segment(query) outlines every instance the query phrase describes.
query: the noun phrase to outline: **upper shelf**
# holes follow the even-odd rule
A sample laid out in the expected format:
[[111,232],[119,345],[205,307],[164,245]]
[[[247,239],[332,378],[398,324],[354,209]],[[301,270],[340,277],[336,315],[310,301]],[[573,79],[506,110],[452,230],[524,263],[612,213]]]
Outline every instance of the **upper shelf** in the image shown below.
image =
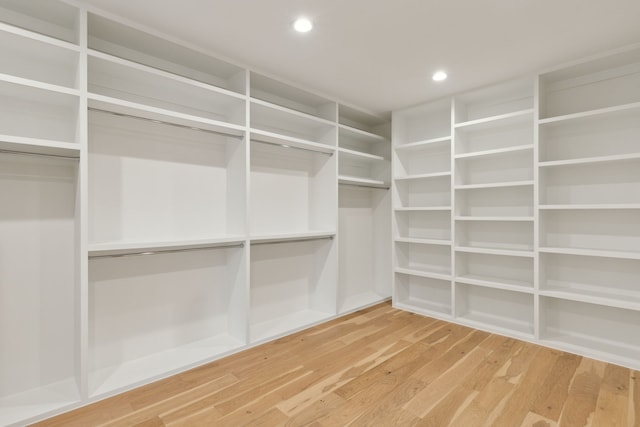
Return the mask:
[[149,31],[144,31],[89,13],[88,18],[88,45],[91,49],[180,76],[241,94],[246,94],[246,76],[243,68],[212,57],[194,49],[190,49],[166,39]]
[[542,74],[540,78],[540,91],[541,95],[540,112],[540,119],[546,119],[565,120],[579,118],[584,114],[606,114],[608,109],[640,102],[640,46],[636,45],[603,55],[596,56],[576,64]]
[[406,145],[412,145],[417,146],[419,144],[451,137],[451,111],[452,105],[449,99],[443,100],[398,111],[393,111],[393,139],[396,149]]
[[532,119],[534,93],[533,78],[525,78],[506,82],[486,88],[475,90],[456,96],[454,100],[455,108],[455,125],[457,129],[480,130],[484,128],[507,125],[512,121],[516,123],[520,120]]
[[46,1],[33,2],[23,1],[4,1],[0,3],[0,21],[4,22],[13,26],[27,30],[31,32],[67,42],[77,44],[79,39],[79,10],[76,8],[64,2],[56,0],[48,0]]
[[528,108],[523,110],[496,115],[495,116],[485,117],[455,124],[455,128],[457,131],[468,132],[472,132],[512,126],[530,123],[533,121],[533,108]]
[[297,112],[302,113],[307,116],[323,119],[332,123],[337,122],[337,104],[331,100],[301,89],[286,84],[265,76],[252,72],[250,75],[250,95],[253,100],[265,101],[261,105],[271,105],[282,107],[283,111]]
[[338,108],[338,121],[340,128],[351,133],[359,134],[367,137],[373,140],[388,140],[390,136],[390,118],[361,111],[339,103]]

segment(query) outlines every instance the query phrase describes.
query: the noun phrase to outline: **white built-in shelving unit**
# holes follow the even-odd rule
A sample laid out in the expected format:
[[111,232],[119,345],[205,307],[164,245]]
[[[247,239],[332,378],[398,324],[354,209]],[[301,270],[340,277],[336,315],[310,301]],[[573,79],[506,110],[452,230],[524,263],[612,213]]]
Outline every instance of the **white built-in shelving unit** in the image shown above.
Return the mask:
[[3,361],[0,367],[0,425],[22,425],[92,402],[389,298],[391,294],[390,217],[390,120],[346,105],[229,62],[151,30],[71,0],[0,0],[0,195],[4,202],[0,211],[0,342]]
[[[393,114],[393,146],[394,306],[639,369],[640,340],[635,330],[640,321],[640,127],[640,47],[634,46],[547,71],[532,77],[501,83],[442,100],[397,111]],[[410,151],[427,156],[428,148],[451,143],[451,149],[432,150],[427,160],[413,163],[414,157],[405,155]],[[451,243],[451,258],[445,255]]]

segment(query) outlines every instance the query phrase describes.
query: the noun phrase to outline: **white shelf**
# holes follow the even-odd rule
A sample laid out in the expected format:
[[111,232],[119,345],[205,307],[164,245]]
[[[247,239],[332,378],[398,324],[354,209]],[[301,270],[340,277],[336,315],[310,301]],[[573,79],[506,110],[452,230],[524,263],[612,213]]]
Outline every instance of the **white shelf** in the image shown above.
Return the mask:
[[111,393],[125,390],[148,381],[165,377],[175,372],[199,365],[210,361],[228,354],[242,347],[244,343],[226,334],[222,334],[217,336],[195,342],[148,356],[126,362],[117,366],[91,371],[89,380],[91,397],[100,397]]
[[539,252],[544,253],[558,254],[575,255],[598,257],[640,260],[640,252],[614,251],[607,250],[587,249],[559,248],[561,247],[539,247]]
[[128,69],[132,72],[141,72],[149,76],[160,77],[164,79],[182,84],[188,86],[192,86],[200,90],[214,94],[218,94],[244,101],[246,97],[245,95],[210,84],[206,83],[164,70],[125,59],[116,56],[91,49],[89,49],[88,54],[89,58],[95,58],[101,60],[103,64],[111,64],[120,66],[120,69]]
[[484,157],[497,156],[501,155],[515,152],[528,151],[533,151],[533,144],[525,144],[527,145],[522,145],[510,147],[480,151],[455,155],[454,158],[459,159],[471,158]]
[[465,274],[463,275],[458,275],[454,277],[454,281],[458,283],[464,283],[469,285],[473,285],[499,289],[501,289],[532,294],[533,292],[533,283],[517,280],[508,280],[508,279],[471,274]]
[[539,124],[544,126],[545,125],[561,122],[586,120],[604,116],[615,115],[623,112],[640,110],[640,101],[631,103],[602,108],[581,112],[546,118],[542,118],[539,120]]
[[534,258],[534,251],[514,250],[495,249],[485,248],[470,247],[460,246],[456,246],[455,249],[456,252],[483,254],[498,255],[518,257]]
[[236,125],[220,121],[208,119],[164,109],[101,95],[92,94],[88,94],[88,102],[89,108],[137,118],[147,119],[153,121],[164,123],[177,125],[200,130],[204,130],[231,136],[243,136],[247,128],[243,126]]
[[42,154],[45,155],[80,158],[80,148],[79,144],[66,142],[53,141],[41,139],[15,136],[9,135],[0,135],[0,151],[4,150],[22,153]]
[[501,188],[514,187],[533,186],[535,181],[529,180],[525,181],[517,181],[503,182],[480,184],[458,185],[453,186],[455,190],[469,190],[478,189]]
[[0,8],[0,15],[2,15],[4,21],[15,27],[24,28],[25,36],[40,37],[50,38],[62,42],[75,43],[79,40],[78,27],[78,9],[72,5],[58,1],[49,1],[41,3],[35,2],[17,1],[19,2],[4,2]]
[[259,243],[269,243],[290,242],[319,239],[326,239],[335,237],[336,233],[335,231],[309,231],[311,232],[289,233],[262,235],[252,235],[250,239],[252,244]]
[[395,273],[396,287],[396,291],[394,303],[395,306],[428,315],[434,315],[437,317],[445,316],[450,317],[452,313],[452,308],[451,299],[452,295],[451,288],[451,281],[404,274],[402,273]]
[[277,145],[287,148],[291,147],[331,154],[337,151],[335,147],[302,139],[279,134],[272,132],[256,129],[251,129],[251,141],[262,142]]
[[525,292],[478,286],[459,283],[456,287],[456,319],[471,326],[484,330],[488,329],[509,335],[514,334],[523,334],[533,339],[534,325],[533,295]]
[[348,296],[344,298],[338,306],[338,311],[340,314],[347,313],[385,301],[389,299],[389,297],[383,296],[374,292],[364,292],[357,294]]
[[399,145],[394,146],[396,151],[407,151],[420,150],[429,147],[442,144],[451,142],[451,136],[445,136],[426,140],[422,141],[418,141],[405,144]]
[[437,272],[431,272],[413,269],[411,268],[402,268],[400,267],[395,269],[395,272],[407,275],[428,278],[446,281],[451,281],[453,277],[449,274],[445,274]]
[[539,205],[539,210],[613,210],[636,209],[640,209],[640,204],[636,203],[620,204],[567,204],[545,205]]
[[297,117],[303,119],[308,123],[311,122],[315,122],[321,124],[332,126],[336,126],[335,122],[317,116],[293,109],[280,105],[252,97],[250,99],[251,104],[254,105],[264,107],[267,109],[284,113],[293,118],[290,120],[294,120],[293,117]]
[[381,180],[372,179],[359,177],[350,176],[346,176],[340,175],[338,178],[340,184],[355,185],[359,185],[377,188],[388,188],[389,184]]
[[625,309],[631,310],[640,311],[640,299],[638,295],[622,294],[616,294],[613,290],[605,292],[592,292],[586,293],[583,289],[579,292],[575,292],[550,288],[548,289],[541,289],[538,293],[542,296],[551,297],[564,300],[581,302]]
[[539,167],[543,168],[552,167],[578,165],[585,165],[597,163],[603,163],[629,161],[640,160],[640,153],[634,153],[632,154],[628,154],[604,156],[584,158],[564,160],[549,161],[539,162]]
[[451,211],[452,207],[450,206],[435,206],[431,207],[404,207],[394,208],[393,210],[397,212],[424,212],[447,211]]
[[180,241],[162,242],[147,242],[143,241],[137,242],[120,242],[90,243],[88,250],[89,257],[93,257],[116,256],[132,254],[149,254],[159,252],[166,252],[183,251],[240,245],[244,244],[245,240],[243,236],[230,236],[228,237]]
[[338,150],[339,154],[348,156],[356,159],[370,161],[384,161],[388,160],[383,157],[384,156],[375,155],[367,153],[340,147]]
[[252,324],[250,328],[250,341],[254,344],[259,343],[298,331],[330,319],[334,316],[329,313],[313,310],[303,310],[286,314],[279,317],[258,323]]
[[361,140],[368,140],[377,143],[384,142],[388,140],[383,136],[354,127],[343,124],[338,125],[340,131],[350,134],[357,138]]
[[541,316],[546,319],[541,330],[541,339],[542,343],[595,358],[605,360],[634,369],[640,369],[640,363],[637,357],[640,351],[640,340],[636,330],[640,320],[640,311],[632,310],[557,298],[542,295],[540,299]]
[[404,176],[398,176],[394,178],[396,181],[415,180],[431,179],[436,178],[449,177],[452,175],[450,171],[448,172],[440,172],[424,174],[420,174]]
[[454,219],[456,221],[477,221],[500,222],[533,222],[535,217],[507,216],[455,216]]
[[0,31],[13,34],[22,38],[36,41],[48,44],[49,45],[65,49],[76,52],[80,52],[80,47],[76,44],[67,41],[52,37],[25,29],[17,27],[1,22],[0,23]]
[[62,411],[76,406],[81,402],[76,379],[70,379],[68,380],[46,385],[41,387],[16,394],[0,398],[0,425],[11,425],[15,423],[18,425],[24,420],[28,419],[36,415],[41,415],[49,413]]
[[430,245],[451,246],[452,242],[450,240],[428,239],[410,238],[396,237],[394,242],[405,243],[410,243]]
[[503,127],[531,122],[533,119],[533,109],[527,109],[498,115],[454,124],[455,129],[467,132],[476,131],[482,131],[492,129],[499,127]]
[[4,74],[0,74],[0,82],[4,82],[24,86],[30,88],[39,89],[45,91],[77,97],[80,95],[80,91],[76,89],[58,85],[52,84],[15,76]]

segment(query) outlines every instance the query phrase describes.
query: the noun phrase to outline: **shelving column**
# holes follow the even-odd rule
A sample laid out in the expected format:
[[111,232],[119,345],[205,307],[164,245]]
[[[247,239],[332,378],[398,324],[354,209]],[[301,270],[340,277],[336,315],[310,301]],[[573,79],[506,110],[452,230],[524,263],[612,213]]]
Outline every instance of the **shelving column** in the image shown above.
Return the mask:
[[390,120],[343,105],[338,105],[338,160],[339,200],[338,204],[339,218],[338,223],[339,267],[337,308],[339,315],[377,303],[391,296],[391,249],[389,243],[391,236],[390,153]]
[[91,12],[88,16],[88,137],[89,289],[89,355],[88,382],[90,399],[101,398],[212,360],[248,345],[248,313],[246,202],[247,149],[246,132],[246,70],[176,43],[148,30],[126,25]]
[[457,95],[454,100],[454,190],[455,194],[454,223],[455,245],[455,318],[461,322],[478,328],[491,330],[528,339],[534,339],[534,224],[533,193],[534,184],[533,163],[534,140],[533,91],[533,79],[525,78]]
[[78,325],[80,321],[78,254],[81,250],[81,217],[78,200],[81,195],[79,160],[82,155],[81,73],[80,10],[65,3],[54,0],[36,5],[31,2],[3,2],[0,6],[0,153],[0,257],[0,346],[3,350],[0,368],[0,425],[20,423],[77,405],[81,400]]
[[637,328],[640,323],[640,249],[640,97],[640,47],[636,45],[543,73],[540,77],[539,141],[540,293],[540,338],[546,345],[639,369],[640,339]]
[[448,319],[452,317],[452,235],[451,218],[452,213],[451,126],[451,99],[445,99],[440,101],[393,112],[392,196],[393,214],[393,236],[394,306],[422,314]]
[[337,246],[335,239],[337,231],[337,104],[330,100],[257,73],[250,72],[250,236],[251,246],[250,299],[250,343],[256,343],[275,338],[329,319],[336,314]]

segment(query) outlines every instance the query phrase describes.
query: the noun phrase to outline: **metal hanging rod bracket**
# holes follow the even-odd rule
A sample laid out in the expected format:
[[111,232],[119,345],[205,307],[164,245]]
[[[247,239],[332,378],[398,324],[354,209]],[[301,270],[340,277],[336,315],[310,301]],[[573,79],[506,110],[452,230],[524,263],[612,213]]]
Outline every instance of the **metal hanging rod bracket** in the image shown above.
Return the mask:
[[109,258],[119,258],[139,256],[145,256],[176,253],[182,253],[200,251],[222,248],[244,247],[244,242],[237,242],[239,243],[220,244],[208,246],[193,248],[176,249],[156,250],[136,252],[117,254],[95,255],[91,255],[87,258],[91,260]]
[[59,155],[42,153],[37,153],[21,151],[0,149],[0,153],[3,154],[15,155],[32,156],[51,158],[61,159],[68,160],[79,160],[79,157]]
[[251,142],[274,146],[289,149],[291,149],[307,151],[318,154],[323,154],[329,156],[333,156],[334,152],[326,152],[315,150],[314,149],[295,146],[288,145],[283,143],[278,143],[260,140],[251,139]]
[[89,107],[88,110],[112,115],[122,117],[130,118],[148,122],[181,128],[190,130],[203,132],[218,135],[240,139],[244,139],[244,135],[239,135],[229,132],[216,131],[207,129],[200,128],[195,126],[190,126],[154,119],[147,118],[129,114],[115,112],[103,109],[93,107]]
[[302,242],[314,241],[321,240],[333,240],[334,236],[333,235],[329,236],[307,237],[301,238],[297,238],[287,239],[287,238],[279,240],[278,238],[262,241],[251,242],[252,247],[253,246],[271,244],[293,243]]

